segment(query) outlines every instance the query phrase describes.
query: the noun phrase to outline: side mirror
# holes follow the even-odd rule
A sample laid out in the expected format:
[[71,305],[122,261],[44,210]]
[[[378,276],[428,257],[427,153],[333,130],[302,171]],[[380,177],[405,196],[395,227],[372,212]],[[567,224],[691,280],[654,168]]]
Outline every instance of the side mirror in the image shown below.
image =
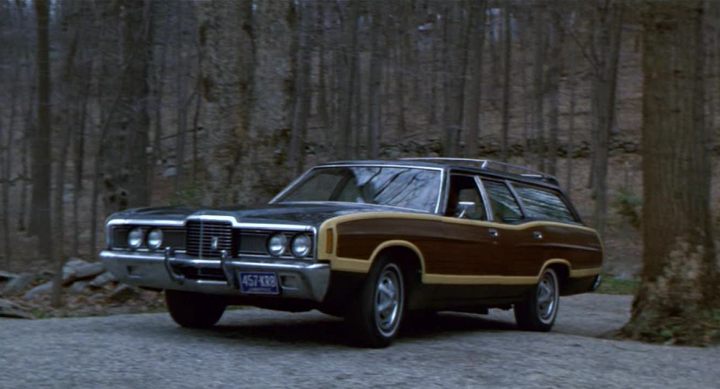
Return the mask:
[[474,212],[476,208],[476,204],[475,202],[467,201],[460,201],[456,209],[456,217],[460,218],[464,218],[466,214],[472,213]]

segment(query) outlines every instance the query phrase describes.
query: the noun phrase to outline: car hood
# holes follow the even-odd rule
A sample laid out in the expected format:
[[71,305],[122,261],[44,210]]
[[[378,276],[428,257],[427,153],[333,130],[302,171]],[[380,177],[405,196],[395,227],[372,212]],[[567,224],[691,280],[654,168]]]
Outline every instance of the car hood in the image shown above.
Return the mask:
[[184,207],[163,207],[131,209],[117,213],[110,217],[113,219],[154,220],[164,220],[181,221],[191,216],[232,216],[239,222],[273,224],[289,224],[308,225],[317,227],[326,220],[338,216],[356,213],[369,212],[387,212],[420,213],[422,212],[383,206],[353,203],[311,204],[305,203],[303,204],[285,204],[269,205],[264,207],[244,209],[240,206],[213,209],[209,208],[196,209]]

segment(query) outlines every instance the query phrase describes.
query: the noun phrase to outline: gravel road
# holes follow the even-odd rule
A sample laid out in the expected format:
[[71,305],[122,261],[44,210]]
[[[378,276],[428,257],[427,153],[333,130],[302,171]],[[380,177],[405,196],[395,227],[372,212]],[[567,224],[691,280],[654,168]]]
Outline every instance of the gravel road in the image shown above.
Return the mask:
[[217,327],[211,330],[188,330],[177,327],[166,314],[145,314],[29,321],[0,319],[0,388],[105,388],[314,387],[397,386],[401,387],[642,388],[717,388],[720,383],[720,348],[693,348],[650,345],[605,339],[602,335],[619,328],[628,317],[630,297],[589,294],[562,299],[555,329],[550,334],[515,331],[511,313],[494,311],[488,316],[442,313],[428,323],[409,329],[391,348],[379,350],[356,349],[347,345],[341,321],[316,312],[293,314],[251,309],[228,311]]

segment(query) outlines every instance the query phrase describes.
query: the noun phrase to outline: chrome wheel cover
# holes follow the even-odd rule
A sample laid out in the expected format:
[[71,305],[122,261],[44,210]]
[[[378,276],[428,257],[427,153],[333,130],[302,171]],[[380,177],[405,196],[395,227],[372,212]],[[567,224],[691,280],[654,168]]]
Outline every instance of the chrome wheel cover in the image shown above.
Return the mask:
[[543,323],[547,324],[552,322],[556,314],[559,297],[558,283],[556,275],[553,271],[546,271],[543,274],[537,287],[537,307],[538,319]]
[[402,312],[403,304],[403,282],[400,270],[395,264],[388,264],[382,271],[379,277],[375,288],[374,299],[374,313],[376,326],[379,332],[384,336],[388,337],[393,335],[397,330]]

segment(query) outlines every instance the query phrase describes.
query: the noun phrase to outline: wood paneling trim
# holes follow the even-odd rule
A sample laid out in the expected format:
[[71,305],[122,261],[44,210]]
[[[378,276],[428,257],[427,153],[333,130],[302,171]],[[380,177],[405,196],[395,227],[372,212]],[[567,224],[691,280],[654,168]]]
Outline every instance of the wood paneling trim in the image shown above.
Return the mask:
[[[503,285],[528,285],[537,283],[540,275],[549,264],[560,263],[570,268],[569,276],[575,278],[593,276],[600,273],[600,267],[573,269],[571,263],[564,259],[549,259],[544,262],[540,272],[535,276],[519,275],[515,276],[489,275],[438,274],[426,272],[425,259],[421,250],[412,242],[392,237],[372,247],[368,247],[365,254],[361,258],[341,257],[337,255],[338,246],[342,244],[341,229],[338,225],[347,222],[376,219],[398,219],[448,223],[463,225],[492,227],[507,230],[524,230],[546,226],[557,226],[565,228],[573,228],[597,234],[594,230],[587,227],[570,224],[537,221],[516,225],[511,225],[482,221],[473,221],[435,215],[398,213],[394,212],[374,212],[368,213],[345,215],[326,220],[319,228],[317,247],[327,247],[328,234],[333,234],[333,252],[329,253],[324,250],[318,252],[319,259],[329,261],[333,270],[361,273],[368,273],[375,259],[382,250],[389,247],[405,247],[416,253],[420,259],[422,267],[422,282],[429,284],[486,285],[492,284]],[[597,251],[602,252],[602,243],[598,237],[600,247]],[[588,251],[596,251],[588,247]],[[581,247],[572,247],[578,249]]]

